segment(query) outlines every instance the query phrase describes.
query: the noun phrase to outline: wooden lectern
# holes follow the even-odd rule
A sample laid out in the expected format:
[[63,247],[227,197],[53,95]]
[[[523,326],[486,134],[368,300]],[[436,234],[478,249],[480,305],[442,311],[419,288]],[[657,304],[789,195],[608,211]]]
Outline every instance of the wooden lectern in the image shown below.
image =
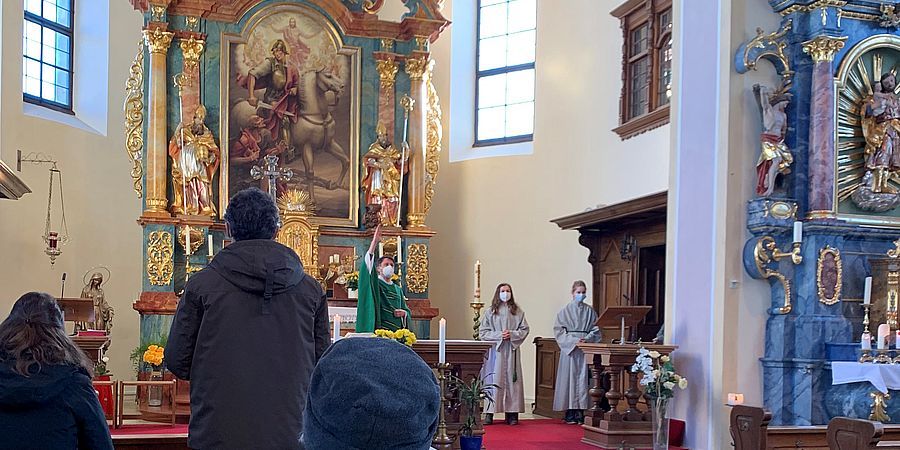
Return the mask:
[[[63,314],[63,320],[66,322],[95,322],[95,311],[92,299],[78,298],[57,298],[57,302]],[[96,364],[102,356],[102,351],[110,342],[108,335],[96,336],[80,336],[76,335],[71,337],[74,343]]]
[[626,344],[625,333],[626,327],[632,330],[632,334],[638,324],[642,321],[652,308],[652,306],[608,306],[598,319],[596,325],[602,329],[605,327],[620,327],[620,345]]

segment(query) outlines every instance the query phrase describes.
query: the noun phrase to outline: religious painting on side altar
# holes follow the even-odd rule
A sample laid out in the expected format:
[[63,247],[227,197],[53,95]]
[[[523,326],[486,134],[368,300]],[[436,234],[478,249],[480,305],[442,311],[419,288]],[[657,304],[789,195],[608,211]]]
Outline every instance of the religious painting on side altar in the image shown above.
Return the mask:
[[836,193],[837,212],[842,219],[863,223],[900,226],[900,87],[897,82],[900,69],[900,37],[889,35],[877,35],[863,41],[850,50],[842,62],[837,76]]
[[266,179],[256,180],[250,175],[252,166],[264,167],[263,157],[277,154],[279,167],[291,168],[294,176],[288,180],[277,180],[278,196],[290,190],[301,190],[309,192],[317,214],[311,220],[320,225],[357,227],[358,202],[358,166],[360,71],[359,49],[343,45],[335,28],[318,12],[301,5],[278,5],[261,11],[251,18],[241,35],[224,35],[222,46],[222,129],[228,137],[222,139],[224,171],[221,186],[221,209],[225,210],[229,198],[240,190],[253,186],[267,189]]

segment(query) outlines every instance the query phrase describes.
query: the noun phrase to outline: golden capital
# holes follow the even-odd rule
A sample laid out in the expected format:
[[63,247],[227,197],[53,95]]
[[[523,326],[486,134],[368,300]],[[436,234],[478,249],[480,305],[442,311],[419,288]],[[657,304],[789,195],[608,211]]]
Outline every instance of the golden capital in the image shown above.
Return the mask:
[[155,22],[162,22],[166,11],[167,7],[163,5],[151,5],[150,11],[151,15],[151,20]]
[[802,44],[803,52],[809,54],[815,62],[832,61],[835,54],[843,48],[847,37],[839,37],[819,36]]
[[394,86],[397,72],[398,72],[398,63],[393,59],[388,59],[382,60],[376,60],[376,69],[379,74],[382,88],[389,88]]
[[425,228],[425,221],[426,215],[423,213],[407,213],[407,220],[408,228]]
[[143,33],[146,44],[152,54],[166,54],[175,33],[164,31],[158,27],[157,27],[152,30],[144,30]]
[[192,36],[186,40],[184,39],[180,40],[180,46],[183,56],[185,69],[192,69],[196,67],[199,61],[200,56],[203,52],[205,43],[204,40],[198,40]]
[[424,56],[415,57],[407,58],[405,64],[405,70],[411,80],[415,80],[419,81],[423,80],[428,68],[428,59]]
[[394,48],[394,40],[389,38],[382,38],[380,41],[381,47],[381,51],[386,52],[393,52]]

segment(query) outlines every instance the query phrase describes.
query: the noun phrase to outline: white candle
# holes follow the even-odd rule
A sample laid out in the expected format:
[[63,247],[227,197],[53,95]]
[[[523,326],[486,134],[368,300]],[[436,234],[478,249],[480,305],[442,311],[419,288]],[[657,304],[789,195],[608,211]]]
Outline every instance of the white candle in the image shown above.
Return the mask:
[[861,342],[861,346],[862,350],[871,350],[871,334],[867,332],[862,333]]
[[729,393],[728,396],[728,405],[742,405],[744,402],[744,398],[743,394],[739,393]]
[[868,306],[871,302],[872,277],[870,276],[865,278],[864,299],[864,304]]
[[800,221],[796,221],[794,222],[793,233],[793,241],[794,243],[798,243],[802,242],[802,235],[803,223]]
[[341,316],[339,315],[334,315],[333,320],[333,342],[335,342],[341,338],[340,332],[341,324]]
[[900,349],[900,330],[898,330],[895,335],[895,349]]
[[878,326],[877,335],[878,340],[877,345],[877,349],[883,350],[888,348],[887,344],[888,338],[890,334],[890,326],[887,324],[882,324]]
[[208,256],[211,257],[213,256],[213,238],[212,233],[208,234]]
[[397,263],[402,263],[403,260],[402,255],[402,241],[401,236],[397,236]]
[[474,268],[474,275],[475,281],[474,294],[475,298],[480,300],[480,266],[481,268],[480,260],[476,260]]
[[191,242],[191,238],[190,233],[191,230],[189,226],[185,226],[185,232],[186,236],[185,241],[186,245],[185,246],[185,255],[190,255]]
[[446,348],[446,320],[442,317],[439,322],[439,363],[442,364],[446,362],[446,354],[445,356]]

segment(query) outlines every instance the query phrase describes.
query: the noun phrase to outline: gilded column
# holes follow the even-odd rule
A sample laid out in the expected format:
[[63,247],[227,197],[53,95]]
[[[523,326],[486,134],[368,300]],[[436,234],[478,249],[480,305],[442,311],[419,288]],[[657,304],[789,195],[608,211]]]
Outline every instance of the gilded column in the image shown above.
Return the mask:
[[803,43],[803,51],[811,56],[814,62],[811,86],[810,123],[808,153],[808,218],[815,219],[834,217],[835,150],[834,143],[835,118],[833,112],[835,97],[833,78],[833,60],[836,53],[842,49],[847,37],[839,37],[820,36]]
[[150,52],[150,69],[148,79],[148,102],[146,152],[146,175],[147,195],[144,216],[170,216],[166,210],[167,202],[167,176],[166,172],[167,156],[166,115],[167,106],[166,83],[167,78],[166,55],[172,40],[174,33],[165,31],[165,24],[154,24],[154,29],[145,29],[143,33],[146,45]]
[[425,228],[426,159],[426,147],[427,143],[426,130],[427,125],[426,121],[428,103],[426,78],[429,63],[428,54],[424,52],[415,51],[406,58],[405,69],[410,78],[410,96],[415,102],[410,116],[408,141],[411,150],[408,183],[408,195],[407,226],[411,228]]
[[396,100],[395,87],[396,75],[398,71],[398,63],[396,59],[396,54],[392,53],[393,47],[393,41],[389,39],[382,39],[382,51],[374,53],[376,68],[379,74],[380,84],[378,110],[378,122],[385,125],[390,140],[394,143],[395,107]]

